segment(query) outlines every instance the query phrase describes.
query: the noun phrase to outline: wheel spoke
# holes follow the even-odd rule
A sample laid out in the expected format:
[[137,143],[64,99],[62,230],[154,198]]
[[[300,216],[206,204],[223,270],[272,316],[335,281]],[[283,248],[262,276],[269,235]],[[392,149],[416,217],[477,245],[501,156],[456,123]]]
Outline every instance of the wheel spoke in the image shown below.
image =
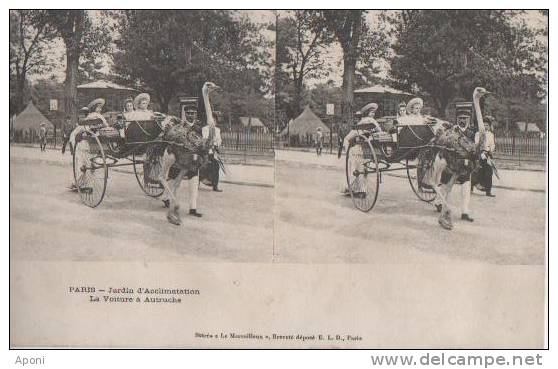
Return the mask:
[[349,151],[347,155],[347,181],[353,202],[356,208],[365,212],[371,210],[376,202],[379,183],[379,175],[378,166],[375,154],[371,146],[368,142],[364,141],[349,147]]
[[419,151],[416,160],[416,165],[411,165],[409,160],[406,161],[407,170],[407,174],[409,182],[413,191],[419,199],[425,202],[432,202],[436,197],[435,191],[431,188],[425,187],[422,183],[419,183],[419,178],[421,182],[424,180],[424,173],[426,169],[427,163],[429,159],[428,156],[431,155],[429,149]]
[[85,139],[77,143],[74,155],[74,173],[76,184],[79,193],[83,203],[91,207],[95,207],[100,204],[104,196],[108,172],[104,155],[102,148],[97,140],[93,137],[89,137],[89,142]]

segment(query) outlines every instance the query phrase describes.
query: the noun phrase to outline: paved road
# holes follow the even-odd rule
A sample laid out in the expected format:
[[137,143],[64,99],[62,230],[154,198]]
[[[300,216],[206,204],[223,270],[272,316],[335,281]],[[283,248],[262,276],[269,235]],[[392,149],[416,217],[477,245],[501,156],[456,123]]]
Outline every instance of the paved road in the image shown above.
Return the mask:
[[477,262],[499,264],[543,265],[545,260],[545,172],[504,171],[507,187],[518,190],[496,189],[496,199],[478,195],[472,195],[471,206],[475,222],[470,223],[455,219],[459,214],[459,198],[454,194],[451,199],[454,209],[454,231],[448,231],[439,227],[434,207],[418,200],[411,189],[403,171],[384,176],[377,203],[370,213],[362,213],[354,208],[351,199],[338,194],[338,190],[343,172],[343,161],[329,156],[317,158],[314,154],[279,151],[276,155],[276,177],[275,260],[281,262],[410,264],[419,263]]
[[[11,153],[10,182],[11,258],[16,260],[131,261],[153,261],[270,262],[273,237],[273,188],[269,186],[222,184],[223,193],[216,193],[202,187],[197,208],[205,215],[200,219],[187,216],[187,185],[180,187],[179,194],[182,204],[183,225],[178,227],[167,223],[161,201],[145,196],[139,187],[133,174],[110,171],[107,195],[99,207],[92,209],[81,204],[78,194],[66,191],[70,169],[69,162],[50,160],[36,152],[25,155],[14,149]],[[260,168],[260,180],[270,173],[272,182],[272,168]],[[232,168],[237,175],[237,179],[242,180],[240,168]]]
[[[40,154],[37,149],[16,148],[11,150],[10,185],[11,252],[12,258],[26,260],[100,260],[207,261],[313,263],[371,263],[396,264],[466,262],[512,265],[543,265],[545,260],[545,174],[541,172],[504,172],[509,187],[518,190],[497,189],[495,199],[474,194],[471,203],[475,223],[469,223],[456,219],[453,232],[439,228],[433,206],[419,201],[412,192],[405,177],[385,176],[375,208],[369,214],[356,211],[350,199],[339,194],[338,189],[342,174],[342,162],[327,156],[318,159],[310,153],[276,152],[275,170],[271,167],[230,166],[229,178],[235,180],[223,184],[224,193],[215,193],[203,188],[200,192],[199,209],[205,216],[200,219],[189,217],[184,204],[182,208],[184,223],[180,228],[167,223],[161,202],[144,196],[133,176],[122,172],[111,171],[106,198],[98,208],[90,209],[80,203],[79,196],[66,190],[69,170],[69,157],[62,158],[58,152]],[[178,192],[183,204],[187,203],[186,189],[184,185]],[[459,199],[455,196],[450,200],[456,208],[454,214],[459,216]]]

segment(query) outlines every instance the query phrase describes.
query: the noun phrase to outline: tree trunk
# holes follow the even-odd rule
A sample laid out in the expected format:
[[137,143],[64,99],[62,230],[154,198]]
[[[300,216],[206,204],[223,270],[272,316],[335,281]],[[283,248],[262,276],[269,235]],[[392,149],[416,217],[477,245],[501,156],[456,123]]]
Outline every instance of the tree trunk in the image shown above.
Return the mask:
[[169,109],[168,110],[168,105],[170,101],[171,100],[165,97],[161,97],[160,100],[160,112],[166,114],[167,114]]
[[342,86],[343,94],[341,109],[342,109],[342,118],[345,125],[350,125],[352,121],[354,104],[354,84],[356,64],[356,60],[352,56],[345,53],[344,58],[343,82]]
[[448,118],[447,113],[447,108],[449,104],[449,99],[446,97],[440,97],[438,100],[438,106],[439,112],[445,120],[446,119]]
[[165,93],[157,93],[157,98],[160,105],[160,112],[166,114],[167,114],[169,109],[168,106],[172,98],[173,94],[169,94],[166,90]]
[[65,100],[64,105],[66,114],[69,115],[72,122],[77,122],[78,118],[78,110],[77,87],[78,70],[79,60],[79,49],[71,46],[66,42],[66,57],[67,61],[65,87]]
[[17,114],[21,113],[25,107],[24,97],[25,95],[25,87],[26,75],[27,74],[23,73],[18,77],[16,89],[17,87],[16,94],[16,104]]
[[299,78],[295,79],[295,94],[294,105],[295,105],[297,117],[301,112],[302,110],[301,102],[302,104],[302,96],[303,84],[302,75],[299,75]]

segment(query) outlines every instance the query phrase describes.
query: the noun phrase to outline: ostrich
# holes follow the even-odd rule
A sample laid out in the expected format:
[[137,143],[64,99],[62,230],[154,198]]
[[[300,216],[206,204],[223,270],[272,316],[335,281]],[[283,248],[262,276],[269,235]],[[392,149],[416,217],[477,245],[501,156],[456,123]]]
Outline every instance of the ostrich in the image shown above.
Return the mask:
[[[469,139],[459,131],[454,129],[450,129],[443,131],[438,131],[434,140],[435,145],[443,147],[435,155],[433,162],[427,169],[424,176],[423,183],[432,187],[442,202],[442,210],[438,222],[445,229],[451,230],[453,226],[451,219],[451,212],[447,200],[454,184],[459,175],[464,173],[468,175],[473,171],[475,163],[478,162],[478,147]],[[481,87],[476,87],[473,93],[473,101],[479,131],[481,138],[479,145],[482,144],[482,139],[485,130],[480,105],[480,98],[490,92]],[[441,179],[443,171],[447,171],[450,175],[450,178],[446,184],[441,184]]]
[[[197,132],[194,125],[187,122],[181,122],[180,124],[165,126],[165,132],[163,136],[164,141],[170,142],[161,159],[161,169],[159,179],[169,196],[170,203],[167,215],[167,220],[171,223],[177,225],[181,225],[181,220],[179,212],[179,205],[176,197],[176,193],[184,176],[188,177],[189,181],[190,203],[191,213],[198,214],[195,211],[198,187],[198,172],[208,159],[208,148],[204,139],[199,132]],[[208,125],[215,124],[209,100],[209,93],[221,88],[212,82],[205,82],[202,88],[202,92]],[[172,166],[177,169],[178,173],[175,178],[169,180],[169,172]]]

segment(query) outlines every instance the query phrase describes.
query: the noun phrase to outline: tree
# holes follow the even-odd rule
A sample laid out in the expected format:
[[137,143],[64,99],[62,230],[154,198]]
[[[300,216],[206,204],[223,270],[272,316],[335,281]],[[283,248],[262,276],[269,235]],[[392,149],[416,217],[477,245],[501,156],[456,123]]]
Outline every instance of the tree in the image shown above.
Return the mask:
[[277,62],[280,69],[289,75],[294,87],[293,108],[298,115],[301,110],[302,94],[304,87],[304,81],[308,78],[318,78],[324,76],[328,71],[325,59],[321,57],[324,49],[333,41],[325,26],[325,23],[320,21],[315,12],[299,10],[290,15],[279,19],[277,27]]
[[[329,103],[340,102],[342,99],[342,90],[339,86],[338,88],[331,80],[325,83],[319,83],[314,86],[306,92],[307,98],[304,102],[305,105],[309,105],[316,114],[321,117],[325,116],[326,112],[326,105]],[[335,115],[340,116],[339,111],[335,111]]]
[[335,35],[343,50],[343,81],[342,85],[343,93],[343,98],[341,108],[345,123],[350,122],[352,115],[354,95],[354,85],[356,64],[359,57],[358,48],[362,31],[363,19],[363,10],[325,10],[323,14],[326,25]]
[[[497,10],[424,10],[402,11],[391,20],[395,25],[396,42],[393,48],[395,53],[391,61],[391,73],[400,88],[413,89],[431,96],[441,114],[445,115],[450,102],[459,97],[468,99],[475,86],[482,86],[503,96],[510,96],[514,93],[510,87],[524,76],[530,74],[541,73],[544,68],[544,50],[535,37],[535,33],[523,24],[518,26],[513,23],[514,12]],[[528,94],[538,93],[539,91],[529,90]]]
[[97,18],[98,22],[93,22],[91,14],[84,10],[47,10],[42,12],[46,20],[56,31],[58,36],[62,38],[65,46],[66,64],[65,93],[65,98],[64,107],[67,114],[71,116],[73,120],[77,120],[78,105],[77,98],[77,88],[79,76],[79,70],[80,62],[95,60],[100,55],[106,54],[110,49],[110,41],[111,43],[110,30],[104,18],[106,13],[101,12]]
[[335,36],[342,48],[343,52],[343,81],[342,85],[343,93],[343,98],[341,106],[343,119],[346,125],[351,121],[354,106],[355,75],[359,61],[361,62],[360,68],[366,69],[369,75],[375,73],[374,62],[377,58],[385,57],[389,44],[381,29],[377,27],[373,28],[374,24],[368,24],[365,20],[365,11],[361,10],[325,10],[320,12],[321,17],[326,26]]
[[167,112],[170,101],[179,91],[198,97],[203,81],[211,80],[222,86],[224,90],[242,92],[255,91],[262,94],[271,87],[269,71],[269,46],[260,33],[262,27],[255,25],[237,14],[224,11],[203,11],[193,10],[185,11],[140,10],[124,12],[119,20],[120,39],[116,40],[115,70],[124,81],[132,82],[151,93],[159,103],[163,112]]
[[46,49],[49,45],[56,35],[53,29],[46,21],[46,19],[41,12],[32,10],[15,10],[10,12],[10,84],[14,93],[14,113],[19,113],[24,107],[25,86],[29,75],[34,75],[43,73],[48,71],[52,66],[48,59]]

